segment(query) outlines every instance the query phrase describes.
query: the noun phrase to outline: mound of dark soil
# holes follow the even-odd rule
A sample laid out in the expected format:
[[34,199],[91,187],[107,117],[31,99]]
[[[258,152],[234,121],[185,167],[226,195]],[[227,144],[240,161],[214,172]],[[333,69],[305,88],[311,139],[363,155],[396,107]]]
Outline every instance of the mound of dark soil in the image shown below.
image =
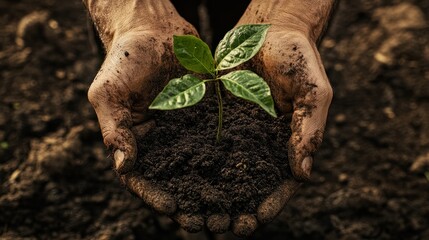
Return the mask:
[[287,143],[290,136],[290,119],[284,116],[274,119],[255,104],[231,97],[224,101],[224,117],[221,142],[216,143],[216,133],[218,117],[218,108],[216,96],[211,96],[206,98],[200,103],[192,107],[173,111],[156,112],[157,126],[143,138],[138,139],[139,147],[139,170],[145,178],[149,179],[174,196],[178,204],[179,211],[186,213],[210,214],[217,213],[228,213],[233,217],[241,213],[255,213],[259,204],[285,179],[290,176],[288,165],[287,150]]

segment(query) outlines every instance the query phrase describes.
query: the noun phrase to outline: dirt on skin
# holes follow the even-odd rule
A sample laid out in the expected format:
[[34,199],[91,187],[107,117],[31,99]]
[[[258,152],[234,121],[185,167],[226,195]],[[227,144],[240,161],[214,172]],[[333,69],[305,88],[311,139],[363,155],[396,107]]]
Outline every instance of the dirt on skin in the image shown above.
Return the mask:
[[[334,89],[334,98],[329,114],[323,143],[315,158],[311,182],[303,185],[276,220],[259,229],[251,239],[429,239],[429,182],[425,175],[429,170],[429,2],[425,0],[360,0],[356,1],[341,1],[335,18],[320,48],[323,62]],[[156,215],[122,187],[111,168],[111,161],[103,144],[94,112],[87,100],[86,92],[99,66],[96,51],[92,51],[88,35],[85,10],[80,1],[28,0],[12,1],[0,1],[0,233],[0,239],[180,239],[177,225]],[[40,10],[48,12],[47,21],[28,30],[30,42],[20,45],[16,42],[18,24],[26,16]]]
[[286,179],[291,176],[288,168],[287,147],[287,142],[290,136],[290,119],[285,116],[277,118],[272,117],[258,106],[235,97],[224,99],[223,127],[220,141],[216,143],[216,135],[218,120],[218,105],[216,96],[211,91],[200,103],[188,108],[171,111],[158,111],[155,117],[157,126],[145,136],[138,138],[139,152],[137,167],[144,177],[150,180],[175,198],[178,205],[179,212],[190,214],[207,215],[228,213],[233,219],[240,214],[256,214],[257,206]]

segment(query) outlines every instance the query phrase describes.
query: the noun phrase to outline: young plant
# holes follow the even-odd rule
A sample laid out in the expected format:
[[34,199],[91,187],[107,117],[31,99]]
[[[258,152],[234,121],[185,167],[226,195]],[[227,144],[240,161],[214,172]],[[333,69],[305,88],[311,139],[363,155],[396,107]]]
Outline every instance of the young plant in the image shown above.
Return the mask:
[[260,49],[264,41],[269,25],[263,24],[255,24],[253,25],[242,25],[228,32],[220,42],[217,47],[213,58],[212,54],[207,44],[198,38],[192,35],[174,36],[173,42],[175,55],[181,64],[187,69],[200,74],[208,74],[210,78],[202,80],[191,74],[184,75],[180,78],[172,79],[155,99],[149,107],[149,109],[170,110],[191,106],[199,102],[205,94],[207,82],[215,84],[215,89],[217,96],[219,113],[218,117],[217,142],[221,137],[223,106],[221,91],[221,84],[234,95],[252,102],[256,103],[272,116],[277,117],[274,107],[274,102],[268,84],[259,76],[253,72],[248,70],[239,70],[230,72],[224,75],[219,74],[221,71],[233,68],[251,59]]

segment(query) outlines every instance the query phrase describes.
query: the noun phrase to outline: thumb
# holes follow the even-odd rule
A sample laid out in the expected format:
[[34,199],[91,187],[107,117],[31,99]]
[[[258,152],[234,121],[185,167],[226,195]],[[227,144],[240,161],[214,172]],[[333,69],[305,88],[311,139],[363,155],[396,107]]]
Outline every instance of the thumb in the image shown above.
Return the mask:
[[132,125],[132,117],[129,104],[126,98],[129,94],[122,91],[117,82],[112,82],[112,80],[104,80],[109,78],[104,78],[105,74],[101,74],[99,73],[92,84],[88,92],[88,98],[94,108],[98,118],[105,145],[114,151],[114,168],[121,174],[128,172],[133,168],[137,153],[137,146],[135,138],[130,129]]
[[306,56],[305,62],[295,77],[301,80],[294,97],[293,106],[294,107],[291,125],[292,134],[289,143],[289,160],[294,177],[298,180],[305,181],[309,180],[313,163],[313,155],[320,145],[322,141],[328,111],[333,95],[330,84],[321,62],[319,53],[314,50],[308,50]]

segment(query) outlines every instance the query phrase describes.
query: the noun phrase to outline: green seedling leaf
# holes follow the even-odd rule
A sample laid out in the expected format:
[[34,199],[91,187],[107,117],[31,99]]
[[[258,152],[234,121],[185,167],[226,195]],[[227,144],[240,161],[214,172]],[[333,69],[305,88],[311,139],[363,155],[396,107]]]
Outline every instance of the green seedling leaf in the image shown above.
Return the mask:
[[428,181],[429,181],[429,171],[427,172],[425,172],[425,176]]
[[274,107],[274,102],[268,84],[260,77],[256,74],[251,71],[247,70],[240,70],[232,72],[220,77],[220,79],[224,85],[226,89],[230,91],[234,95],[241,98],[245,99],[258,104],[267,112],[273,117],[277,117]]
[[197,73],[204,73],[214,75],[215,69],[214,60],[211,52],[207,44],[200,39],[194,36],[190,35],[186,35],[182,36],[173,36],[174,52],[177,58],[182,65],[187,69],[193,71]]
[[0,148],[5,150],[9,148],[9,143],[5,141],[4,141],[0,143]]
[[186,107],[191,106],[199,102],[203,97],[205,93],[206,89],[204,81],[192,75],[188,74],[180,78],[172,79],[165,87],[162,91],[155,99],[149,107],[149,109],[170,110],[182,108]]
[[265,39],[268,29],[270,25],[266,24],[254,24],[252,25],[243,25],[236,28],[228,32],[225,36],[220,42],[216,50],[215,55],[215,61],[217,64],[217,70],[223,70],[232,68],[237,66],[249,60],[258,52],[262,45]]
[[243,70],[231,72],[221,77],[218,76],[219,71],[229,69],[237,66],[247,61],[255,55],[260,49],[265,39],[268,29],[270,25],[264,24],[254,24],[252,25],[243,25],[228,32],[219,44],[216,50],[214,59],[207,44],[198,38],[191,35],[179,36],[174,36],[174,52],[178,60],[186,69],[203,74],[210,74],[213,78],[202,80],[192,75],[186,75],[181,78],[172,79],[158,96],[157,96],[149,107],[149,109],[170,110],[191,106],[199,102],[204,96],[206,89],[205,82],[214,82],[219,106],[218,125],[216,138],[219,143],[221,135],[223,107],[220,81],[233,95],[258,104],[273,117],[277,117],[274,107],[274,104],[268,84],[260,77],[256,74],[247,70]]

